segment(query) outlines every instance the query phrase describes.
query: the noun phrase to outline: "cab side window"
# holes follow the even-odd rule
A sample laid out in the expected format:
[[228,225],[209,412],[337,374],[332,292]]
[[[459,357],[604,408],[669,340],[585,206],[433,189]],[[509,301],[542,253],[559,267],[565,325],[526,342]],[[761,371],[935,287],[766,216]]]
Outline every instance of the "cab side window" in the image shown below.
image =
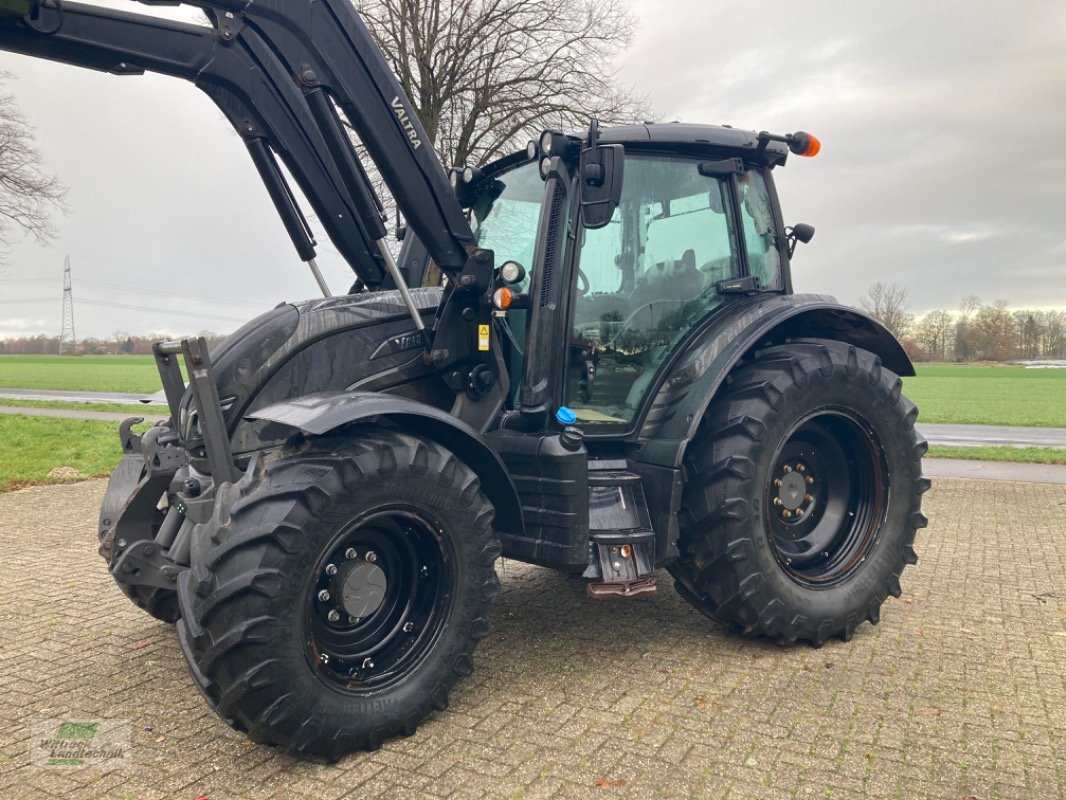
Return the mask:
[[737,185],[740,198],[741,216],[750,274],[759,279],[762,288],[781,288],[781,272],[780,253],[777,247],[777,226],[766,182],[761,172],[753,170],[738,176]]

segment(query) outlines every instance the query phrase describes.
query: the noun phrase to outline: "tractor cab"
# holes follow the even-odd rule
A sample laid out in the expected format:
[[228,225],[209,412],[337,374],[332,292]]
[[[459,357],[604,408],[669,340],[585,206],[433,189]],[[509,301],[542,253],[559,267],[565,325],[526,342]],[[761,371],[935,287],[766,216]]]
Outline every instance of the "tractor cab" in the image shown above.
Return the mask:
[[[478,247],[493,251],[496,265],[519,264],[514,283],[499,275],[508,307],[497,310],[510,386],[505,407],[513,412],[568,406],[587,435],[619,438],[638,427],[659,370],[710,314],[725,303],[763,293],[790,294],[789,245],[770,170],[786,160],[789,143],[726,127],[645,124],[596,130],[588,138],[564,137],[549,131],[525,151],[482,167],[456,171],[457,194],[468,212]],[[581,175],[590,151],[609,148],[620,154],[594,182]],[[616,194],[593,221],[584,213],[586,194],[600,191],[595,184],[616,184]],[[439,271],[421,269],[426,286],[440,281]],[[522,384],[548,387],[547,391],[530,389],[523,404]],[[536,421],[550,423],[550,414],[540,413]],[[553,138],[563,141],[550,156]]]

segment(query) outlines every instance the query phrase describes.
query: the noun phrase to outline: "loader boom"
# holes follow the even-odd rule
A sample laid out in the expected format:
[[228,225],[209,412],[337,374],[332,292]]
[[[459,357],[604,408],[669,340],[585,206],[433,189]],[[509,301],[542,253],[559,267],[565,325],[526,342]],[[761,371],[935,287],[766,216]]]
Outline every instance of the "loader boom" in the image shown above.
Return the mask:
[[[84,4],[33,2],[29,15],[0,17],[0,48],[117,74],[156,72],[192,81],[216,103],[244,141],[302,261],[314,259],[315,241],[277,165],[275,153],[291,172],[335,245],[364,285],[373,290],[383,285],[387,273],[402,291],[406,288],[382,242],[386,233],[380,205],[337,110],[342,112],[393,193],[400,211],[443,271],[457,277],[474,249],[470,228],[426,133],[377,45],[348,0],[312,0],[296,3],[284,0],[222,0],[186,3],[203,9],[213,27],[171,21]],[[148,5],[177,5],[181,3],[143,1]]]

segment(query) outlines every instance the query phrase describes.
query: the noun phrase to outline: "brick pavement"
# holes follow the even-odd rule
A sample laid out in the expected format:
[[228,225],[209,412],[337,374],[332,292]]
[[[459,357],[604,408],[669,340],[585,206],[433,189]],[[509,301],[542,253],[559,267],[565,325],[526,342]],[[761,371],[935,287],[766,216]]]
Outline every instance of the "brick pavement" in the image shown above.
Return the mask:
[[[926,497],[931,526],[918,539],[919,564],[904,575],[904,597],[886,604],[879,627],[861,626],[850,644],[786,648],[741,639],[712,626],[678,598],[664,575],[659,597],[651,603],[598,604],[586,599],[581,581],[513,562],[500,562],[503,591],[494,606],[495,633],[479,647],[476,672],[453,691],[450,711],[434,715],[412,738],[391,741],[375,753],[354,755],[335,765],[298,762],[248,742],[215,718],[192,687],[171,628],[141,613],[120,595],[95,553],[95,521],[103,481],[0,494],[0,796],[14,798],[315,798],[730,798],[915,798],[1045,800],[1066,796],[1066,493],[1061,486],[942,479]],[[130,719],[133,757],[122,770],[30,766],[30,728],[35,719]]]

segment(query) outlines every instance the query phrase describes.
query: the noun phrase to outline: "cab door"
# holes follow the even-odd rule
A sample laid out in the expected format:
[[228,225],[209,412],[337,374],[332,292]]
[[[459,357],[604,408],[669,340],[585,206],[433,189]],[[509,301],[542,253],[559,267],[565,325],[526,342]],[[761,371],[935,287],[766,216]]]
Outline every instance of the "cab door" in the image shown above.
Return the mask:
[[655,375],[671,351],[707,316],[728,298],[717,290],[721,282],[755,274],[764,290],[782,289],[776,222],[764,178],[758,171],[727,173],[705,160],[627,153],[621,201],[610,223],[601,229],[579,229],[569,327],[569,357],[563,396],[589,434],[623,434],[632,429]]

